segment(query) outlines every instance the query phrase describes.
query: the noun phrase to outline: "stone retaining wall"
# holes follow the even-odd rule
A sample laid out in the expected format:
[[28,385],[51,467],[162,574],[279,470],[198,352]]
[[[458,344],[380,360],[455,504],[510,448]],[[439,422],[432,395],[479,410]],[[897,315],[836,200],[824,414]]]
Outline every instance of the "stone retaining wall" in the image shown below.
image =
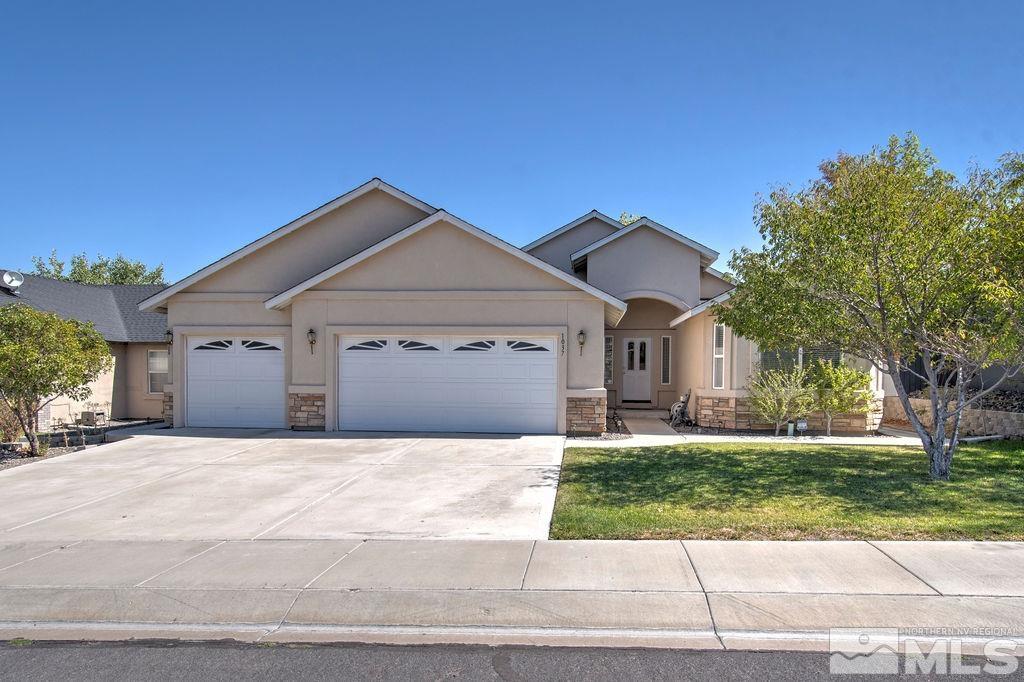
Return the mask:
[[603,397],[594,398],[567,397],[566,428],[569,435],[594,435],[604,433],[606,426],[607,399]]
[[[695,418],[700,425],[733,430],[774,430],[774,424],[760,421],[752,414],[746,397],[721,397],[709,395],[701,395],[697,397]],[[866,414],[851,413],[838,415],[833,418],[832,427],[833,434],[875,432],[881,423],[883,414],[882,399],[872,399],[871,410]],[[807,416],[809,432],[825,433],[825,418],[821,412]]]
[[298,430],[325,430],[325,395],[317,393],[289,393],[289,427]]
[[[961,419],[961,435],[968,436],[1000,435],[1020,438],[1024,436],[1024,413],[984,410],[966,409]],[[884,400],[884,417],[887,422],[907,423],[908,419],[898,396],[887,396]],[[920,398],[910,398],[911,406],[926,426],[931,426],[931,400]]]

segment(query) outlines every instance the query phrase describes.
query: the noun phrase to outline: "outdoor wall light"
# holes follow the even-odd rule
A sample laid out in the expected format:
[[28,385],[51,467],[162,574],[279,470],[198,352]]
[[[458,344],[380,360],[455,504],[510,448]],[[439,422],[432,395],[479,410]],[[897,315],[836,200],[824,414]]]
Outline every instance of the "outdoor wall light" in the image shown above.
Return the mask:
[[311,355],[314,354],[314,348],[317,342],[316,331],[312,328],[310,328],[307,333],[307,338],[310,348]]
[[577,335],[577,340],[579,345],[580,351],[580,355],[583,356],[583,350],[586,339],[586,335],[585,331],[581,329]]
[[173,332],[168,329],[165,333],[165,342],[168,346],[172,345],[173,341]]

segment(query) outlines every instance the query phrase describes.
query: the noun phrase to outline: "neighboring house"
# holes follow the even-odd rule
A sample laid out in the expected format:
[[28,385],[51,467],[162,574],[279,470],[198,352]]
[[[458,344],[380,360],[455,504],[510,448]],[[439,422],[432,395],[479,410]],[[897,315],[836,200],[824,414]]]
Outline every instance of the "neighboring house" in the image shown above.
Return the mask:
[[595,210],[519,249],[376,178],[217,261],[141,302],[140,311],[166,311],[173,341],[165,418],[176,426],[284,427],[343,430],[509,432],[601,432],[608,406],[667,407],[691,390],[695,407],[742,412],[743,389],[757,356],[750,344],[716,325],[707,308],[733,288],[712,265],[719,253],[645,217],[627,227]]
[[40,415],[40,427],[46,429],[59,420],[69,422],[94,402],[112,418],[158,418],[162,415],[163,387],[167,377],[168,348],[165,339],[167,328],[166,315],[155,312],[141,312],[138,308],[139,301],[161,290],[162,285],[88,285],[56,280],[27,274],[22,285],[12,288],[0,281],[0,305],[21,303],[42,311],[54,313],[63,318],[91,322],[107,342],[114,361],[111,369],[92,383],[92,396],[80,402],[61,396],[45,407]]

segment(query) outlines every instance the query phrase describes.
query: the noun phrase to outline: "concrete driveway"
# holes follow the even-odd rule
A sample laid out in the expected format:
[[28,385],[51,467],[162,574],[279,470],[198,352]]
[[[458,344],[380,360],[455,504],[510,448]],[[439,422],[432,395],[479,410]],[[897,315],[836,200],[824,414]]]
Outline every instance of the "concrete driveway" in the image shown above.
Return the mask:
[[0,472],[0,542],[36,540],[172,540],[413,538],[545,539],[548,534],[564,440],[561,436],[498,436],[411,434],[372,434],[348,435],[265,430],[219,429],[169,429]]

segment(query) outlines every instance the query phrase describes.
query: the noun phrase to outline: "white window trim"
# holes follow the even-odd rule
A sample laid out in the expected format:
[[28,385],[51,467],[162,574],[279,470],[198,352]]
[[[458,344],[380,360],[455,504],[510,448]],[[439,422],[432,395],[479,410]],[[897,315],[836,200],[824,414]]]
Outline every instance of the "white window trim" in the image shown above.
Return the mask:
[[[154,349],[147,349],[147,395],[164,395],[163,391],[155,392],[151,390],[152,385],[151,376],[154,372],[150,371],[150,358],[153,353],[164,353],[167,355],[168,371],[162,373],[166,374],[169,381],[170,377],[170,354],[168,350]],[[155,372],[159,374],[160,372]]]
[[[671,366],[672,360],[672,336],[661,336],[661,358],[662,362],[661,373],[661,380],[660,385],[670,385],[672,382]],[[668,342],[668,359],[667,368],[666,366],[664,354],[664,347],[666,339]],[[665,380],[666,376],[668,377],[668,381]]]
[[[615,366],[615,355],[614,351],[615,343],[614,337],[610,335],[605,335],[604,339],[605,345],[604,349],[605,353],[611,352],[611,370],[610,375],[605,377],[604,381],[605,385],[613,385],[615,382],[615,374],[614,370]],[[603,364],[602,369],[603,373],[605,365]],[[606,357],[603,362],[607,362]],[[611,341],[610,348],[609,345],[609,341]]]
[[[713,324],[712,337],[712,389],[724,389],[726,368],[725,363],[725,348],[726,344],[725,335],[725,325],[717,323]],[[722,371],[719,382],[715,382],[715,361],[722,358]],[[717,335],[717,331],[720,326],[722,329],[722,337],[723,341],[721,349],[721,354],[718,353],[718,349],[715,344],[715,339]]]

